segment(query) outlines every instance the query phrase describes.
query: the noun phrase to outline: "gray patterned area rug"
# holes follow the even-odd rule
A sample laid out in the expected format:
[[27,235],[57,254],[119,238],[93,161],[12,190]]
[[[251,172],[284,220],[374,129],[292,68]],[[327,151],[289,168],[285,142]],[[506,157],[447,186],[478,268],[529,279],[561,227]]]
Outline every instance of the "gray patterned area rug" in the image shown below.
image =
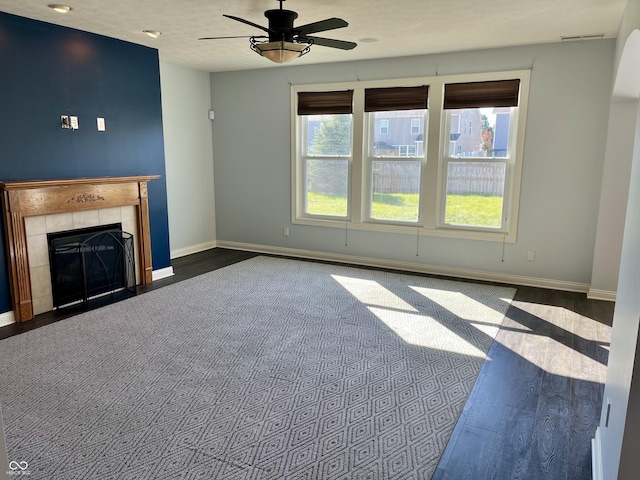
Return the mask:
[[430,479],[516,290],[511,288],[483,285],[310,262],[264,257],[258,257],[0,341],[0,394],[10,461],[26,466],[31,479],[275,479]]

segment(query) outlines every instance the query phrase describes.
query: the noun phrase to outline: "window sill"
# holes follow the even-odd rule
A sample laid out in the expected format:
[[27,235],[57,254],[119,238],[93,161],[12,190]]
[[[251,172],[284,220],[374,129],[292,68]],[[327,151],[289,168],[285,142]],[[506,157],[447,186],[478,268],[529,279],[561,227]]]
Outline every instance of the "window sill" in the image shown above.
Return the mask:
[[414,235],[438,237],[510,243],[516,243],[516,233],[492,232],[454,228],[429,228],[421,226],[396,225],[376,223],[354,223],[349,221],[339,220],[296,218],[292,222],[293,224],[344,229],[385,233],[392,233],[410,235]]

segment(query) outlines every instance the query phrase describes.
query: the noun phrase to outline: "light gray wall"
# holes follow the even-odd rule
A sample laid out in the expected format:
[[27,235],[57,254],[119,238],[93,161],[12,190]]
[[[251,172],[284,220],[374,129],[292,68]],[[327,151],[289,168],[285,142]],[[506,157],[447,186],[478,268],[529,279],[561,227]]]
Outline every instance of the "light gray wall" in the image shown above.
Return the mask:
[[208,112],[211,108],[210,73],[161,62],[160,67],[165,153],[170,245],[172,258],[214,246],[216,239],[212,130],[211,122],[208,118]]
[[[591,277],[600,187],[607,126],[615,43],[608,41],[540,45],[437,55],[221,73],[211,74],[212,102],[217,115],[213,127],[217,228],[218,240],[238,242],[412,262],[589,284]],[[523,69],[533,67],[532,74],[521,195],[518,242],[506,245],[505,261],[501,262],[502,243],[497,242],[421,237],[420,257],[416,257],[416,237],[407,235],[353,231],[349,233],[349,247],[345,246],[344,229],[291,225],[290,140],[290,83],[297,84],[379,79]],[[526,261],[527,249],[536,249],[536,262]],[[291,236],[286,238],[281,234],[284,226],[290,226]]]
[[602,178],[596,239],[593,262],[592,278],[590,288],[592,293],[596,295],[598,290],[602,292],[616,292],[619,272],[627,202],[628,201],[631,160],[633,153],[633,141],[635,137],[637,110],[637,100],[627,99],[618,99],[611,102],[603,173]]

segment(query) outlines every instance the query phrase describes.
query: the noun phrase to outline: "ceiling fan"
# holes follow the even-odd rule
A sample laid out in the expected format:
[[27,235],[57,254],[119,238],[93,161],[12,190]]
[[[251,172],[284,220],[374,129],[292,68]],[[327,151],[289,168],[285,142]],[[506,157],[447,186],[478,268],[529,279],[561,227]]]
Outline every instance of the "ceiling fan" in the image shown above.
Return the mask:
[[279,63],[286,63],[309,52],[312,45],[316,45],[345,50],[356,48],[357,43],[309,35],[316,33],[345,27],[349,25],[345,20],[338,18],[331,18],[308,24],[294,27],[293,22],[299,16],[296,12],[283,9],[283,0],[277,0],[280,4],[280,9],[265,10],[264,14],[268,21],[268,28],[241,18],[230,15],[222,15],[228,18],[258,28],[269,35],[249,36],[209,37],[198,38],[201,40],[236,38],[249,38],[251,49],[272,61]]

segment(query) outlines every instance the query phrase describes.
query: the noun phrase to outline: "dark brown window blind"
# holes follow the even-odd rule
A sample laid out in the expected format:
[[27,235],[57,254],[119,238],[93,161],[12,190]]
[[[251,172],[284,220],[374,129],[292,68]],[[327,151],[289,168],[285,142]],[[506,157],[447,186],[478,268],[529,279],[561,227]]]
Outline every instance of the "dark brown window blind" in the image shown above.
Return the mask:
[[298,115],[312,115],[335,114],[349,114],[353,113],[353,90],[346,90],[344,91],[314,92],[298,92]]
[[387,111],[400,110],[427,109],[428,86],[409,87],[375,88],[365,89],[365,112]]
[[444,103],[444,109],[457,109],[491,107],[510,107],[518,105],[519,89],[520,79],[514,79],[512,80],[507,80],[476,82],[445,84]]

